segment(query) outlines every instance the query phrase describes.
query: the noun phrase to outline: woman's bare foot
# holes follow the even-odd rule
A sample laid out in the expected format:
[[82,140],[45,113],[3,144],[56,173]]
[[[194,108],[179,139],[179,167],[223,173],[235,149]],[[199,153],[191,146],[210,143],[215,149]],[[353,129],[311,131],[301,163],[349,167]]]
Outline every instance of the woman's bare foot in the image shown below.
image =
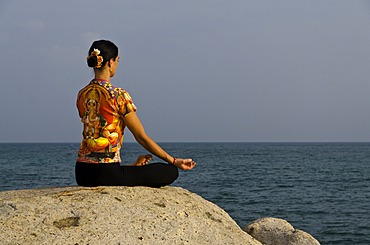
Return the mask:
[[146,155],[142,155],[138,157],[135,163],[129,164],[131,166],[141,166],[146,165],[153,159],[152,155],[148,154]]

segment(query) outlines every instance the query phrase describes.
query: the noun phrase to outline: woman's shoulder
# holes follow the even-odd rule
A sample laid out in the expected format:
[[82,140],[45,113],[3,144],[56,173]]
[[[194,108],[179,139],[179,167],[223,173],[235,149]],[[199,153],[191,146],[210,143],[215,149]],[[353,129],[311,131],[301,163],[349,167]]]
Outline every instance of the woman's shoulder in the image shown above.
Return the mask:
[[79,97],[81,94],[88,93],[88,91],[90,91],[95,89],[100,91],[106,94],[109,94],[112,99],[116,99],[123,98],[124,100],[132,102],[132,99],[128,91],[120,87],[114,85],[109,82],[102,80],[92,80],[89,84],[79,91]]
[[96,85],[100,86],[106,90],[110,94],[112,98],[115,97],[116,97],[121,94],[127,93],[127,91],[120,87],[114,85],[107,81],[95,80],[93,80],[89,85],[93,84]]

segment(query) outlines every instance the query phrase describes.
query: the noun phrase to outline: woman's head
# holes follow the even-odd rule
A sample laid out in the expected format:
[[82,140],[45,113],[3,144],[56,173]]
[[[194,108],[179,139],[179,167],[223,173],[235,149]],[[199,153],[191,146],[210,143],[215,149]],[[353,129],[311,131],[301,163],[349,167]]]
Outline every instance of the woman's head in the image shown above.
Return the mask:
[[104,67],[111,59],[116,60],[118,56],[118,48],[115,44],[110,41],[106,40],[97,40],[99,41],[94,41],[89,50],[87,61],[88,66],[91,67],[98,69]]

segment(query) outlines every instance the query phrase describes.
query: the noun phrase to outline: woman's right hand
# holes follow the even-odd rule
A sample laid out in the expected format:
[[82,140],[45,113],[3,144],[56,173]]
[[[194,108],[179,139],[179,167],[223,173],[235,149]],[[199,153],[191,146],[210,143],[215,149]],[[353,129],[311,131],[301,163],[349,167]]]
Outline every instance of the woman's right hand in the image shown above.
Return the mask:
[[176,158],[173,164],[174,165],[180,169],[185,170],[190,170],[197,164],[191,159],[186,159]]

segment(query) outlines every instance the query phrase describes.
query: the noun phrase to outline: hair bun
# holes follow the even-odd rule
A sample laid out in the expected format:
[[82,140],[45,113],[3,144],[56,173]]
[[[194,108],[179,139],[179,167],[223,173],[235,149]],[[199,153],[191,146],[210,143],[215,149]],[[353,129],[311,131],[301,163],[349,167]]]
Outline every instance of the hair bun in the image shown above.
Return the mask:
[[98,61],[96,56],[89,56],[87,60],[87,62],[88,66],[93,68],[93,67],[97,66]]
[[[100,56],[100,50],[94,48],[90,55],[87,57],[88,65],[88,66],[96,68],[101,68],[104,60],[102,56]],[[94,58],[92,61],[91,58],[95,57]],[[90,59],[91,61],[91,63],[90,64]]]

